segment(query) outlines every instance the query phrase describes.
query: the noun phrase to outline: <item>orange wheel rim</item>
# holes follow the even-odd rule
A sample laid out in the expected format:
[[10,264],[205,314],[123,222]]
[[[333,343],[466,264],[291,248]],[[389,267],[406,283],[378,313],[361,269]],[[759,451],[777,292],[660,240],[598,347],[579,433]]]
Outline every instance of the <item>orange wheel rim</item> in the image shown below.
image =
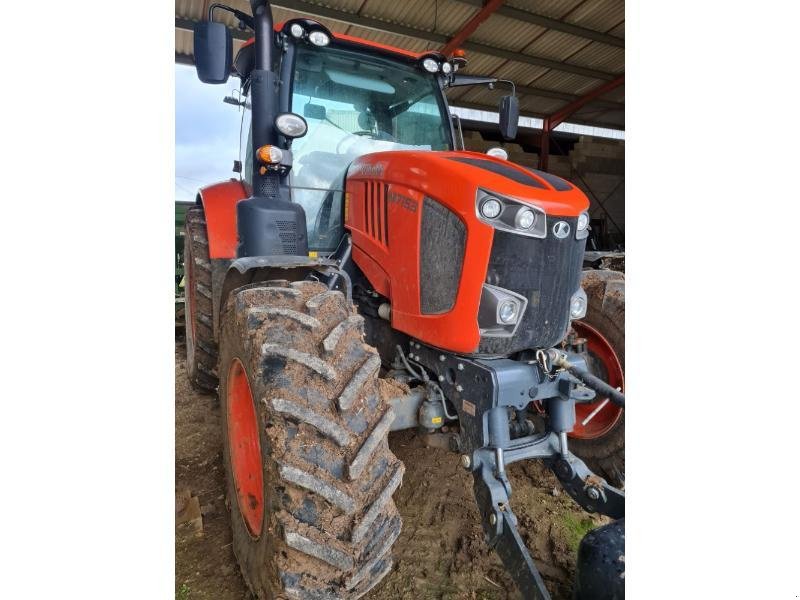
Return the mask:
[[[599,369],[590,369],[602,371],[592,373],[602,378],[610,385],[615,388],[619,388],[624,392],[624,379],[622,366],[612,346],[600,332],[583,321],[576,321],[571,324],[577,334],[587,340],[587,351]],[[589,404],[576,404],[576,422],[570,437],[577,439],[596,439],[605,435],[617,424],[624,410],[604,397],[598,396],[597,400]]]
[[263,466],[257,417],[247,374],[239,358],[232,360],[228,373],[227,394],[227,430],[231,464],[236,491],[238,507],[250,535],[255,538],[261,534],[264,516]]

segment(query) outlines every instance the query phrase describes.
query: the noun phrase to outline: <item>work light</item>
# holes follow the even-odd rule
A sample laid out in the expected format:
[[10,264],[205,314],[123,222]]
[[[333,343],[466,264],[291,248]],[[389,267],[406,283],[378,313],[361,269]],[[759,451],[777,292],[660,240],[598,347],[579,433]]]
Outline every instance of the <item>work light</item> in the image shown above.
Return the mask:
[[313,31],[309,34],[309,41],[313,44],[320,47],[328,45],[330,41],[330,37],[326,33],[322,31],[317,30]]
[[292,113],[282,113],[277,116],[274,123],[277,130],[286,137],[293,138],[301,137],[306,134],[308,126],[304,118],[299,115]]
[[296,38],[301,38],[304,36],[305,32],[304,28],[298,23],[291,24],[290,31],[291,35]]
[[439,63],[434,59],[429,57],[424,59],[422,63],[424,69],[431,73],[435,73],[439,71]]

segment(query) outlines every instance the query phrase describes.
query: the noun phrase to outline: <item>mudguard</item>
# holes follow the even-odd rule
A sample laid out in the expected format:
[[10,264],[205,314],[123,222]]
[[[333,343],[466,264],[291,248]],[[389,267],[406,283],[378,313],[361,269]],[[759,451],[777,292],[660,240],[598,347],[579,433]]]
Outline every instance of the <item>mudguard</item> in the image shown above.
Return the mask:
[[236,255],[238,239],[236,217],[236,205],[241,201],[249,197],[250,193],[244,182],[235,179],[217,183],[201,188],[198,194],[198,203],[203,206],[207,227],[210,259],[235,259]]

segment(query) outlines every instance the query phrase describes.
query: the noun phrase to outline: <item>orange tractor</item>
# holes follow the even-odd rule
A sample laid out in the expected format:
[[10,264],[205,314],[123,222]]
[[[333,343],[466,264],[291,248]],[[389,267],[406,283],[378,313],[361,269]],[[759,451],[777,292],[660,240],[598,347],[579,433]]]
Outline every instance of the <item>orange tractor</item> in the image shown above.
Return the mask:
[[[392,569],[392,547],[401,530],[401,519],[392,498],[405,469],[386,443],[390,430],[418,428],[460,454],[461,465],[472,473],[487,543],[495,548],[526,598],[550,598],[518,530],[505,466],[526,459],[543,460],[579,505],[617,520],[586,535],[580,547],[577,598],[620,598],[624,591],[624,429],[623,420],[624,282],[621,275],[603,270],[581,274],[590,203],[581,191],[560,178],[495,157],[457,149],[458,128],[451,119],[444,90],[451,86],[495,83],[492,78],[459,75],[465,59],[432,52],[418,54],[331,32],[315,21],[295,18],[275,28],[267,1],[252,0],[250,14],[216,3],[194,33],[197,73],[204,83],[224,84],[232,71],[240,78],[246,158],[241,178],[203,188],[186,217],[187,361],[193,385],[218,393],[221,403],[234,547],[245,581],[257,598],[360,598]],[[255,35],[233,58],[231,32],[213,18],[215,11],[230,11]],[[500,102],[500,131],[506,140],[516,136],[519,103],[512,93]]]

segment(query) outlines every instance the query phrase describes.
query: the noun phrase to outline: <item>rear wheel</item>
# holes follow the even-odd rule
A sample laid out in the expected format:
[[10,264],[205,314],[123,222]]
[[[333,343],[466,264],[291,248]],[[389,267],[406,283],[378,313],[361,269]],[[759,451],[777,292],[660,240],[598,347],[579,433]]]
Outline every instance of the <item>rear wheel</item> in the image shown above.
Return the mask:
[[[579,336],[586,339],[590,370],[614,387],[618,387],[624,391],[625,337],[624,325],[625,313],[625,285],[623,273],[612,271],[599,270],[583,272],[582,286],[588,296],[588,310],[585,318],[571,324]],[[624,410],[603,397],[598,397],[595,402],[576,406],[576,425],[570,435],[570,449],[587,463],[591,469],[606,479],[614,486],[623,487],[625,476],[624,443]]]
[[401,530],[401,520],[391,496],[401,483],[404,467],[388,448],[387,437],[394,414],[378,393],[377,381],[380,359],[374,349],[363,342],[363,318],[353,314],[343,294],[316,282],[273,281],[249,285],[233,292],[222,314],[220,341],[220,399],[222,404],[224,451],[233,534],[233,547],[246,583],[257,598],[358,598],[379,582],[392,569],[391,549]]
[[199,205],[188,209],[185,219],[184,254],[185,276],[185,322],[188,378],[193,386],[202,391],[214,391],[218,385],[217,368],[218,353],[213,331],[212,283],[207,231],[203,208]]

